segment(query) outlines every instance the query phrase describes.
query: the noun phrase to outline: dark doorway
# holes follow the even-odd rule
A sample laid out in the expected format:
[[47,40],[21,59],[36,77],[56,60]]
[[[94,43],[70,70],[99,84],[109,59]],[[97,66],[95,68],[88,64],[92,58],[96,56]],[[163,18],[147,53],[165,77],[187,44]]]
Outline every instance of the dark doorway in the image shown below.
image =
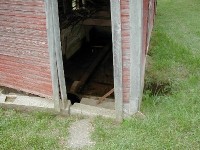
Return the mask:
[[[68,92],[68,100],[71,96],[75,101],[72,102],[80,102],[82,97],[91,97],[97,100],[103,96],[114,88],[113,69],[112,37],[111,26],[110,2],[106,0],[98,1],[100,0],[58,0],[61,40],[63,58],[63,62],[65,74],[66,87]],[[113,92],[107,96],[114,100],[114,94]]]

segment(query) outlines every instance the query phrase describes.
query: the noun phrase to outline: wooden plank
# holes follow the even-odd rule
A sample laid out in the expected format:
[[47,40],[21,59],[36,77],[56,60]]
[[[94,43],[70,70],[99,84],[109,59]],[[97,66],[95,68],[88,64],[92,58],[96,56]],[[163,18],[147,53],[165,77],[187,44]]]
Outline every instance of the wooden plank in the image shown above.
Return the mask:
[[143,27],[143,0],[130,0],[130,8],[129,12],[130,18],[130,27],[131,25],[130,32],[130,46],[131,52],[130,54],[132,59],[130,60],[131,65],[130,84],[131,82],[130,93],[130,114],[134,114],[138,112],[140,108],[140,103],[142,96],[143,89],[142,88],[142,78],[142,71],[143,73],[142,67],[143,69],[142,60],[142,39],[143,31],[142,33]]
[[50,57],[51,72],[52,82],[53,94],[54,106],[55,110],[60,112],[60,100],[59,91],[58,78],[56,62],[56,55],[54,50],[55,46],[54,36],[53,31],[54,33],[53,25],[52,2],[48,0],[45,0],[46,15],[47,25],[46,23],[47,27],[48,44],[48,46]]
[[85,72],[84,74],[79,81],[75,81],[72,86],[70,92],[77,93],[75,92],[80,92],[84,85],[87,81],[90,76],[91,76],[95,69],[101,62],[101,61],[106,55],[111,48],[111,43],[110,43],[104,47],[101,51],[101,52],[95,60],[89,67]]
[[68,101],[67,98],[67,94],[65,80],[63,65],[62,54],[60,36],[59,20],[58,13],[58,2],[54,0],[52,2],[53,24],[54,23],[53,25],[54,31],[54,33],[53,31],[54,35],[54,39],[55,49],[54,49],[56,54],[57,64],[58,76],[60,89],[61,95],[62,105],[62,109],[65,109],[67,106]]
[[92,17],[102,17],[111,18],[111,13],[108,11],[100,11],[96,12],[93,16],[92,14]]
[[114,88],[112,89],[103,96],[98,100],[97,104],[100,104],[102,102],[109,96],[114,92]]
[[111,8],[111,15],[112,33],[113,51],[113,55],[114,73],[114,84],[115,102],[116,118],[118,121],[122,121],[123,117],[123,104],[122,81],[122,50],[121,27],[121,19],[120,0],[114,1],[116,0],[110,0]]
[[90,19],[87,19],[83,21],[83,25],[99,26],[106,26],[110,27],[111,25],[111,21],[107,19],[94,19],[88,18]]

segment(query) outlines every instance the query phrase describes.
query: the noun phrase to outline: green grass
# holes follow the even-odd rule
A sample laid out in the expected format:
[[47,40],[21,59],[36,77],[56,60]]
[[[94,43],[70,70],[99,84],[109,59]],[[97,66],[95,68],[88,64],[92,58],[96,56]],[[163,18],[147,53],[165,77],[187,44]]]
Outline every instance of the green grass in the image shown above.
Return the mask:
[[36,150],[47,149],[49,150],[62,149],[66,148],[66,144],[68,132],[68,127],[71,121],[75,120],[69,117],[68,119],[62,117],[39,112],[40,113],[33,113],[29,114],[25,113],[20,113],[16,111],[12,110],[6,110],[0,109],[0,149],[3,150],[30,150],[34,149]]
[[[147,87],[153,84],[166,84],[162,93],[156,93],[151,91],[151,89],[145,89],[141,110],[146,116],[144,119],[136,117],[131,119],[126,119],[123,123],[119,124],[111,120],[96,118],[94,123],[95,129],[93,135],[93,139],[97,142],[93,149],[106,150],[114,150],[149,149],[147,150],[174,149],[182,150],[189,149],[200,149],[200,78],[200,16],[200,0],[158,0],[158,9],[155,26],[152,36],[151,44],[149,53],[150,57],[149,66],[146,72],[145,83]],[[48,114],[40,113],[29,114],[21,113],[11,110],[4,110],[0,109],[0,149],[10,150],[37,149],[65,149],[69,124],[75,119],[69,118],[64,118]]]
[[167,84],[168,93],[158,94],[153,94],[150,89],[145,90],[142,104],[141,111],[146,115],[146,119],[135,118],[126,120],[120,125],[110,120],[106,120],[101,118],[97,118],[94,124],[96,129],[92,136],[96,142],[96,146],[94,149],[104,150],[111,149],[115,150],[144,149],[152,150],[169,149],[200,149],[200,66],[200,16],[200,0],[158,0],[158,6],[155,27],[153,32],[149,54],[150,58],[149,66],[146,72],[145,83],[147,85],[154,83],[158,84],[163,83]]

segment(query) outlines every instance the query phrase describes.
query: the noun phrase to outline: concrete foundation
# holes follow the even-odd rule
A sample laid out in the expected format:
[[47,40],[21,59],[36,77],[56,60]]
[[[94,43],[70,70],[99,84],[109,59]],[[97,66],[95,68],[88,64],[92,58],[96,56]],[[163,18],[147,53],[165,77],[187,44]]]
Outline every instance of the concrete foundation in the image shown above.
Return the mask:
[[107,118],[114,118],[112,119],[116,118],[115,110],[105,109],[107,108],[101,108],[93,106],[86,105],[84,104],[76,103],[70,107],[70,114],[75,115],[79,114],[88,116],[92,117],[101,116]]
[[[14,109],[22,111],[29,111],[27,112],[34,111],[38,111],[54,113],[59,114],[59,113],[55,111],[54,104],[53,100],[32,96],[20,95],[17,93],[2,94],[3,89],[0,89],[0,107],[1,107],[9,109]],[[68,108],[64,110],[61,110],[62,115],[84,115],[92,117],[99,116],[105,117],[108,118],[113,118],[114,120],[115,116],[114,103],[112,99],[108,99],[104,102],[100,104],[97,104],[97,100],[93,99],[85,98],[83,98],[81,102],[82,103],[76,103]]]

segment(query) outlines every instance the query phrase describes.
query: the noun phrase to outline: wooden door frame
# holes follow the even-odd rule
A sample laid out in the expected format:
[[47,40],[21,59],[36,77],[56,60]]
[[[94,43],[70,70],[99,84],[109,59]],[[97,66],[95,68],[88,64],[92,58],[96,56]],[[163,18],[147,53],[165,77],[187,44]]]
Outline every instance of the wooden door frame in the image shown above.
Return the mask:
[[121,23],[121,7],[120,0],[110,0],[111,12],[111,23],[112,33],[112,37],[113,49],[112,47],[113,53],[113,58],[114,76],[114,86],[115,104],[116,118],[119,122],[120,121],[123,119],[123,93],[122,74],[122,42]]
[[[50,57],[51,74],[52,78],[53,99],[55,105],[55,109],[59,111],[66,108],[67,104],[67,94],[65,80],[64,75],[62,55],[60,37],[60,32],[58,10],[58,2],[54,0],[45,0],[45,6],[47,21],[48,44]],[[130,97],[130,108],[134,112],[138,110],[141,93],[142,86],[141,81],[141,51],[142,46],[141,44],[142,40],[141,36],[142,36],[141,28],[142,22],[142,7],[143,1],[139,0],[130,0],[130,6],[129,10],[130,18],[130,30],[131,34],[130,38],[131,42],[131,58],[134,60],[131,60],[131,75],[130,73],[131,79],[130,84],[133,85],[130,89],[131,94]],[[113,47],[114,81],[115,106],[116,115],[116,119],[120,122],[123,118],[123,93],[122,74],[123,70],[122,69],[122,44],[121,21],[121,0],[110,0],[111,12],[112,37]],[[138,36],[140,38],[134,38]],[[132,65],[136,63],[136,66]]]
[[46,19],[46,23],[48,42],[48,47],[50,60],[50,64],[52,81],[52,89],[53,93],[52,94],[52,98],[54,102],[54,108],[58,111],[60,112],[62,109],[66,109],[66,108],[68,104],[66,86],[64,74],[63,63],[61,46],[60,35],[59,19],[58,12],[58,4],[57,0],[44,0],[45,4]]
[[[142,34],[143,28],[143,0],[129,0],[129,14],[130,20],[129,24],[130,30],[130,83],[130,93],[128,111],[128,115],[132,115],[138,112],[140,108],[140,105],[142,97],[144,80],[143,77],[144,72],[144,68],[142,60],[142,42],[143,32]],[[123,76],[122,71],[123,73],[122,64],[123,64],[122,59],[123,61],[122,54],[122,34],[121,27],[122,29],[121,14],[121,1],[123,0],[110,0],[111,4],[111,9],[112,31],[113,48],[114,70],[114,84],[115,90],[114,88],[115,96],[115,103],[116,117],[118,121],[122,120],[125,116],[124,112],[123,112],[125,108],[123,101],[123,85],[122,80]]]
[[[61,45],[60,41],[57,40],[60,39],[60,29],[59,25],[58,8],[58,2],[53,0],[54,1],[44,0],[45,2],[46,19],[47,25],[48,46],[50,57],[50,64],[52,80],[52,87],[53,93],[52,97],[54,102],[54,106],[57,111],[59,111],[67,106],[67,94],[64,75],[63,64],[62,56]],[[110,0],[111,8],[111,18],[112,30],[113,52],[114,75],[114,85],[115,103],[116,119],[120,121],[123,119],[123,105],[122,72],[122,57],[121,34],[121,20],[120,1],[118,1]],[[61,98],[60,95],[60,91],[61,93]]]

